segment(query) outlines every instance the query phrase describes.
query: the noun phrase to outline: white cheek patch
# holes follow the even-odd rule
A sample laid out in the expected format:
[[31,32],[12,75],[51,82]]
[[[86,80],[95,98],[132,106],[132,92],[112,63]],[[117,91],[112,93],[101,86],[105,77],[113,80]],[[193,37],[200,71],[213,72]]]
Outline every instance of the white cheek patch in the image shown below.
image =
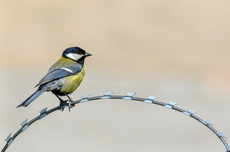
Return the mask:
[[67,57],[71,59],[76,61],[80,59],[80,58],[84,56],[81,54],[69,53],[65,55],[67,56]]
[[71,73],[73,73],[73,71],[67,68],[60,68],[67,71]]

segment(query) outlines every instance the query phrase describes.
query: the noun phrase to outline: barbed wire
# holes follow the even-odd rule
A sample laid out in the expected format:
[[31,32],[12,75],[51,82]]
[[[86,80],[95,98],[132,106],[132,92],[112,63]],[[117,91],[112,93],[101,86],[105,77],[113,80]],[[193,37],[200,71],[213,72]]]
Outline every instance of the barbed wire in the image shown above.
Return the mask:
[[[196,120],[204,125],[212,131],[221,140],[225,147],[227,151],[228,152],[230,152],[230,148],[225,140],[226,136],[222,133],[220,133],[212,127],[213,123],[208,120],[205,121],[194,114],[196,114],[196,112],[190,109],[187,111],[177,107],[175,106],[178,104],[171,101],[168,102],[170,103],[159,102],[161,101],[155,101],[156,97],[152,96],[148,96],[148,98],[146,98],[134,97],[135,93],[128,93],[127,92],[125,96],[119,95],[112,95],[113,92],[104,92],[104,95],[100,96],[98,96],[90,97],[90,94],[82,96],[82,98],[73,102],[71,105],[74,106],[75,104],[82,103],[89,101],[91,101],[103,99],[120,99],[129,100],[140,101],[146,103],[154,104],[162,106],[182,113]],[[38,120],[40,120],[45,117],[51,113],[56,111],[62,109],[66,108],[69,105],[66,103],[61,106],[62,107],[58,106],[56,107],[47,111],[46,112],[47,108],[41,110],[39,115],[27,123],[28,119],[27,119],[20,124],[22,126],[11,138],[11,134],[4,140],[8,143],[6,143],[1,152],[5,152],[7,149],[17,137],[20,133],[24,132],[28,127]]]

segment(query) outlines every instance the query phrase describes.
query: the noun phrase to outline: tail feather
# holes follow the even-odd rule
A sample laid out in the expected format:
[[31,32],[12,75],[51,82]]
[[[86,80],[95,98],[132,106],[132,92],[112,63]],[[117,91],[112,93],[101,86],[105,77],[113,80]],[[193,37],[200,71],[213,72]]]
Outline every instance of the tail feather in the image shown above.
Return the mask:
[[26,107],[34,100],[38,97],[45,91],[46,91],[47,87],[46,86],[42,86],[44,87],[40,88],[34,93],[24,101],[20,104],[17,106],[17,108],[22,106]]

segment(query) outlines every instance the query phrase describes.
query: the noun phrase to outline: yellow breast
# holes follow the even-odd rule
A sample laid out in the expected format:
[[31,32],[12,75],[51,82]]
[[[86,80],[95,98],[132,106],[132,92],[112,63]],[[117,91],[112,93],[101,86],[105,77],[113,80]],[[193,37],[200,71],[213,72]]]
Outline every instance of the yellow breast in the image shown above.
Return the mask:
[[81,72],[76,75],[69,76],[64,78],[66,80],[63,83],[63,85],[61,89],[61,92],[65,94],[69,94],[76,90],[82,81],[84,77],[85,73],[84,65],[81,71]]

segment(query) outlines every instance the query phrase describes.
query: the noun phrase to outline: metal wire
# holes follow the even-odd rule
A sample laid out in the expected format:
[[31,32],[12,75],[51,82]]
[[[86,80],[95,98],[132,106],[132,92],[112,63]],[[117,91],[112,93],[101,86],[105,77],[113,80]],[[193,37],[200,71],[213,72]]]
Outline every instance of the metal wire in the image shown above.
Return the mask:
[[[154,100],[157,98],[149,95],[148,98],[132,97],[136,94],[134,93],[128,93],[124,96],[118,95],[112,95],[113,92],[104,92],[104,95],[100,96],[98,96],[90,97],[90,94],[82,96],[83,97],[79,100],[74,101],[71,105],[73,105],[74,107],[75,104],[82,103],[89,101],[91,101],[103,99],[119,99],[130,100],[139,101],[147,103],[159,105],[170,109],[175,110],[184,114],[196,120],[204,125],[212,131],[221,141],[225,147],[227,151],[228,152],[230,152],[230,148],[224,138],[226,138],[226,136],[222,133],[220,133],[214,129],[211,125],[213,125],[214,124],[207,120],[205,121],[203,120],[194,114],[196,114],[196,112],[190,109],[187,111],[180,108],[176,107],[177,103],[172,102],[166,103]],[[39,115],[27,123],[28,119],[27,119],[20,124],[22,126],[11,138],[11,134],[7,137],[5,141],[7,142],[5,146],[3,148],[1,152],[5,152],[19,134],[23,132],[31,125],[38,120],[40,120],[45,117],[51,113],[61,109],[63,109],[67,107],[67,103],[63,105],[61,106],[63,107],[58,106],[54,108],[47,111],[46,112],[47,108],[41,110]]]

